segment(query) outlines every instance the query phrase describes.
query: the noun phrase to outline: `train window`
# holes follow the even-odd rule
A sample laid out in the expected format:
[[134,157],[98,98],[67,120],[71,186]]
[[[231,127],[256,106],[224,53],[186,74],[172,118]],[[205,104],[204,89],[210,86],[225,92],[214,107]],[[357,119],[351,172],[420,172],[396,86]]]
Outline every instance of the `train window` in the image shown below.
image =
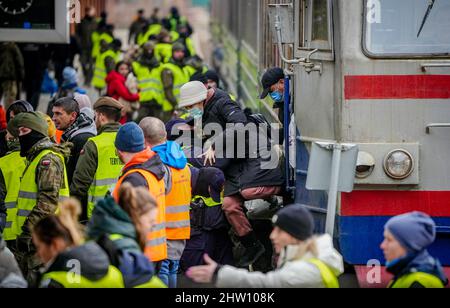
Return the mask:
[[450,1],[436,0],[366,0],[365,7],[364,30],[363,48],[367,55],[375,57],[442,56],[450,56]]
[[330,0],[305,0],[303,10],[304,14],[305,30],[303,43],[301,47],[309,49],[313,49],[317,48],[323,50],[331,50],[332,48],[331,41],[332,43],[331,32],[331,4]]

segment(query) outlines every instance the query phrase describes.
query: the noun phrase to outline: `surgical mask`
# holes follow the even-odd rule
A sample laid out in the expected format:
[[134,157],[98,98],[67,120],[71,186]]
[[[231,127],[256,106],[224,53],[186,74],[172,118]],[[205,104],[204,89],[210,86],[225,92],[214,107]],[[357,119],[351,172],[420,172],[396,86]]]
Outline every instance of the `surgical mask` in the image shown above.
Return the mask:
[[273,91],[275,92],[270,93],[270,96],[274,102],[282,102],[283,100],[283,95],[279,92],[277,91]]
[[203,110],[202,110],[199,108],[195,108],[191,109],[189,113],[191,117],[195,120],[201,119],[203,116]]

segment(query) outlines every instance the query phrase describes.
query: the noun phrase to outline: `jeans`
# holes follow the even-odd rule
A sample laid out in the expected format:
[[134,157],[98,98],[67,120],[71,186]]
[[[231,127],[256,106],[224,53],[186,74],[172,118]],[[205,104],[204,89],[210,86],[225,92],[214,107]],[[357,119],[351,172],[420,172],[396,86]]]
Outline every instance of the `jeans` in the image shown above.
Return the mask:
[[165,260],[161,262],[161,267],[158,276],[162,281],[164,283],[170,288],[176,288],[177,286],[177,276],[179,268],[180,262],[180,261],[169,260]]

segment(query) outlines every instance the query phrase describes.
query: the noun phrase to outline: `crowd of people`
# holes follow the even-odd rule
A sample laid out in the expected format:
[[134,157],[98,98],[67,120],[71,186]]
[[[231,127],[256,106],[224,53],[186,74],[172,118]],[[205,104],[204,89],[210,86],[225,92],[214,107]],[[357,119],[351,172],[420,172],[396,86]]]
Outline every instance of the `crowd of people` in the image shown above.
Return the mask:
[[[177,8],[172,8],[168,17],[161,19],[157,8],[148,19],[142,9],[130,29],[130,50],[123,54],[121,41],[113,37],[114,27],[107,23],[106,13],[98,21],[91,7],[77,30],[85,86],[98,89],[100,97],[93,105],[85,89],[80,87],[75,69],[69,65],[61,68],[59,90],[49,103],[47,114],[36,112],[34,103],[6,96],[3,142],[6,149],[0,159],[0,287],[84,288],[178,288],[178,278],[183,274],[193,282],[214,284],[218,287],[295,287],[339,288],[338,278],[344,271],[343,258],[333,246],[333,239],[327,235],[316,235],[312,214],[304,206],[294,203],[284,191],[283,161],[269,135],[261,131],[243,136],[246,146],[253,139],[268,141],[240,157],[231,146],[242,127],[250,123],[261,124],[261,116],[242,109],[230,94],[220,88],[220,79],[214,71],[209,70],[197,55],[191,37],[193,29]],[[426,250],[435,240],[436,227],[432,219],[423,213],[412,213],[391,219],[386,226],[385,240],[381,246],[388,262],[387,270],[396,276],[390,287],[443,287],[447,280],[438,261],[430,256]],[[262,98],[270,95],[277,109],[283,109],[283,69],[268,69],[262,80]],[[257,222],[249,218],[245,202],[260,199],[275,215]],[[220,155],[220,146],[231,149],[231,155]],[[221,134],[213,134],[208,125],[220,128]],[[259,232],[260,225],[269,225],[270,232]],[[264,168],[274,156],[276,163],[270,168]],[[257,264],[262,258],[267,261],[265,267]]]

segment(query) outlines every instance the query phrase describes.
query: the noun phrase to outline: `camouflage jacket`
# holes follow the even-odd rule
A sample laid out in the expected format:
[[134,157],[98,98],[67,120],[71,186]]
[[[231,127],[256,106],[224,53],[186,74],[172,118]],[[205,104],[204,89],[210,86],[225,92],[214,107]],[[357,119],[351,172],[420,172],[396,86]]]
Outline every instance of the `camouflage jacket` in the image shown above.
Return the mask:
[[[40,160],[36,169],[36,180],[38,192],[38,197],[36,205],[28,217],[22,229],[23,232],[20,238],[31,238],[31,231],[33,226],[42,219],[55,213],[59,202],[59,192],[61,188],[65,188],[64,177],[64,167],[65,161],[62,161],[59,156],[58,156],[53,153],[49,153]],[[27,164],[29,164],[43,151],[49,149],[61,155],[66,159],[70,154],[70,149],[56,145],[51,142],[49,138],[45,138],[34,145],[27,155]]]

